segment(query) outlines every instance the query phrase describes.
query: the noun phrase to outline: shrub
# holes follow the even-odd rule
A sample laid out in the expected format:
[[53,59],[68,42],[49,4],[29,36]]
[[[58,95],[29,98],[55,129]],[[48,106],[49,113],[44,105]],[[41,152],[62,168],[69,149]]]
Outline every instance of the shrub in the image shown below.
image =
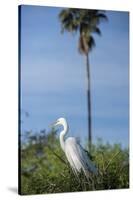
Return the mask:
[[21,142],[21,193],[25,195],[31,194],[54,193],[67,192],[82,191],[101,190],[108,189],[112,189],[129,188],[129,162],[128,149],[123,149],[120,145],[116,144],[112,145],[108,144],[103,144],[102,140],[98,140],[97,144],[93,145],[92,150],[92,159],[98,168],[99,172],[97,176],[90,175],[90,181],[87,181],[83,174],[79,174],[78,180],[74,175],[60,147],[59,141],[56,135],[56,131],[52,130],[50,133],[46,134],[46,132],[42,131],[39,133],[25,133],[25,140]]

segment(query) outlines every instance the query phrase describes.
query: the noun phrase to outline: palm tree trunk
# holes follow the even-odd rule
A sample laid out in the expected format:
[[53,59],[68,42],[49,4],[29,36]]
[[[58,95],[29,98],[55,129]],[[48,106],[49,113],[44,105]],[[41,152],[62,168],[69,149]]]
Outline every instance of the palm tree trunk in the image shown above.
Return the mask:
[[89,144],[88,143],[89,146],[89,151],[91,154],[92,142],[92,129],[91,124],[92,126],[91,121],[91,94],[90,79],[90,72],[89,57],[87,53],[86,58],[86,62],[87,76],[88,84],[87,93],[87,97],[88,111],[88,136],[89,142],[88,140]]

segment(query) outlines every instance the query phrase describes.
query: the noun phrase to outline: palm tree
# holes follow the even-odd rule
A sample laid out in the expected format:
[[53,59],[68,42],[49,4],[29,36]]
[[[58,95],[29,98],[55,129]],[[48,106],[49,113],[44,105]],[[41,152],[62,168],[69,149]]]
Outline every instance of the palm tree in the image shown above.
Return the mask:
[[93,35],[93,33],[95,33],[99,35],[101,35],[101,30],[100,32],[99,26],[100,22],[104,20],[107,20],[107,16],[106,16],[104,11],[96,10],[79,9],[71,8],[66,8],[68,9],[63,9],[59,14],[59,18],[61,22],[61,28],[62,32],[66,31],[74,33],[78,32],[79,34],[79,39],[78,48],[80,53],[84,55],[85,55],[86,61],[86,65],[88,84],[87,94],[88,102],[88,130],[89,146],[89,150],[91,153],[92,139],[92,133],[91,110],[91,96],[90,77],[90,69],[89,58],[89,54],[95,45],[95,41]]

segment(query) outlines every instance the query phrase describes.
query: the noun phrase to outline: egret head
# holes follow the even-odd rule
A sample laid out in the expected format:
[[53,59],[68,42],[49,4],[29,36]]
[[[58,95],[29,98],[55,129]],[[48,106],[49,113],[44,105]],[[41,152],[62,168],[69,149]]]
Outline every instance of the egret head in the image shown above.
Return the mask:
[[67,124],[66,119],[64,118],[60,118],[58,119],[50,126],[54,127],[59,125],[66,126]]

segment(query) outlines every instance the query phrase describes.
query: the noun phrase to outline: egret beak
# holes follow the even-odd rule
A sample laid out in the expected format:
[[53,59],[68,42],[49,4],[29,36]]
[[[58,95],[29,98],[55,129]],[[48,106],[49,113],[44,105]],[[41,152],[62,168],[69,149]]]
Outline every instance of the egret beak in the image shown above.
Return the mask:
[[58,124],[58,121],[56,121],[54,122],[48,126],[51,128],[54,127]]

